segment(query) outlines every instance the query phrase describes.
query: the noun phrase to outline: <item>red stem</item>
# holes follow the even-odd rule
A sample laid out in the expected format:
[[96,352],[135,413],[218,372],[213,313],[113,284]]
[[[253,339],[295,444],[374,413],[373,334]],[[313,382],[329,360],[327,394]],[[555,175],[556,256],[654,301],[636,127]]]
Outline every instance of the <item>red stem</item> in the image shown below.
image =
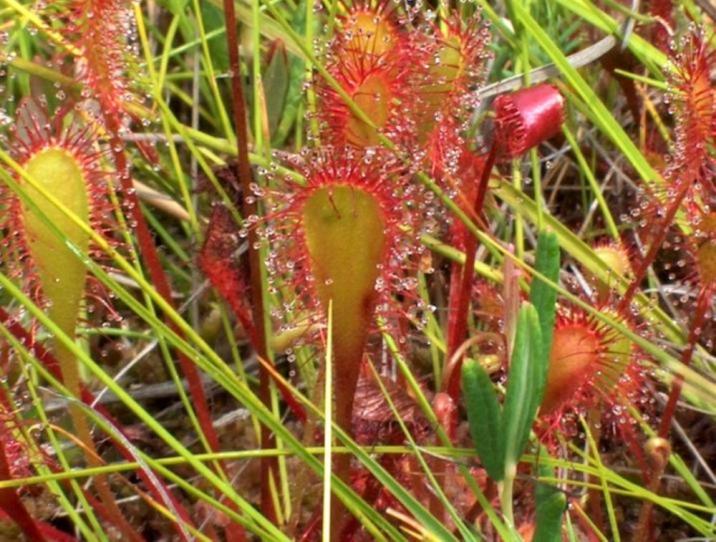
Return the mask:
[[[450,281],[448,295],[448,307],[457,307],[460,302],[462,266],[456,262],[452,262],[450,268]],[[452,336],[457,325],[457,321],[460,313],[456,310],[448,312],[448,320],[447,324],[448,332],[448,339],[447,352],[454,352]],[[456,221],[456,231],[453,237],[453,241],[458,247],[460,243],[465,247],[467,238],[470,234],[462,222]],[[450,356],[446,354],[446,360],[449,362]],[[443,373],[443,382],[445,376]]]
[[[258,205],[251,195],[252,172],[249,160],[248,149],[247,117],[241,79],[241,71],[234,0],[223,0],[228,50],[234,121],[237,139],[237,155],[236,172],[241,184],[244,197],[242,210],[244,219],[258,214]],[[261,265],[259,253],[253,248],[259,240],[255,229],[249,226],[248,231],[250,284],[254,325],[257,337],[255,346],[258,356],[269,363],[265,325],[263,290],[261,282]],[[275,457],[263,457],[261,461],[261,509],[266,518],[275,523],[277,518],[270,481],[272,477],[277,481],[278,465]],[[260,365],[259,372],[259,399],[271,410],[270,374]],[[261,425],[261,449],[275,448],[275,438],[269,428]]]
[[[454,316],[449,323],[448,336],[447,355],[446,359],[451,362],[453,356],[463,341],[467,331],[468,309],[471,296],[476,252],[478,245],[478,239],[473,235],[467,234],[465,238],[465,260],[460,277],[458,298]],[[483,168],[472,209],[475,218],[479,218],[482,213],[489,180],[497,155],[497,145],[493,143]],[[445,375],[447,386],[447,392],[457,405],[459,397],[459,387],[460,362],[452,364],[449,368],[449,374]]]

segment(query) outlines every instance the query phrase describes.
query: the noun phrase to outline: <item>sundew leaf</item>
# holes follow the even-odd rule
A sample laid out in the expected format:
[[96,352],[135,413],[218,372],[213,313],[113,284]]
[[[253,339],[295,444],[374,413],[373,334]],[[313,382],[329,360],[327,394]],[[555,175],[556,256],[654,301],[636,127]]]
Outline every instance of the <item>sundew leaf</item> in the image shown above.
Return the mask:
[[541,351],[541,335],[539,319],[536,309],[529,303],[524,303],[519,312],[515,342],[511,360],[502,419],[502,430],[500,434],[504,440],[505,454],[505,467],[506,471],[518,461],[526,444],[536,412],[535,398],[537,391],[535,384],[539,367],[537,359]]
[[504,443],[501,434],[502,415],[497,396],[486,370],[477,362],[473,360],[466,360],[463,365],[462,374],[463,393],[473,444],[483,465],[492,479],[500,482],[504,476]]
[[[86,269],[67,246],[46,226],[43,217],[47,218],[75,245],[86,252],[89,246],[89,236],[79,227],[59,211],[36,190],[30,186],[26,186],[28,196],[38,205],[36,210],[23,205],[22,217],[30,253],[37,268],[43,292],[50,307],[50,317],[70,336],[74,335],[81,301],[86,281]],[[63,200],[70,210],[84,222],[89,223],[89,207],[88,182],[81,166],[71,153],[59,148],[49,148],[38,153],[29,160],[25,166],[28,174],[41,183],[44,188]]]
[[337,403],[336,419],[339,423],[348,424],[350,419],[353,394],[357,380],[364,346],[373,313],[375,285],[384,253],[385,239],[383,212],[375,198],[364,191],[341,185],[330,188],[317,189],[305,203],[302,216],[306,245],[311,261],[311,271],[316,282],[317,294],[326,310],[332,300],[335,376]]

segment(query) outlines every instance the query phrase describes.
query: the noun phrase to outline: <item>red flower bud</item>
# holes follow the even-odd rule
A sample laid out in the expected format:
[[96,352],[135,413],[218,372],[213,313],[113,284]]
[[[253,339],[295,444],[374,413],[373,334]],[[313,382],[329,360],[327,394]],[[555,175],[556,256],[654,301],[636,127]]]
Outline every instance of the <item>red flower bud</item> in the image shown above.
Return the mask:
[[560,130],[564,115],[564,99],[554,86],[547,84],[540,84],[535,86],[523,89],[510,94],[502,95],[496,98],[494,104],[496,115],[496,143],[501,146],[501,151],[512,157],[517,157],[533,147],[557,134]]

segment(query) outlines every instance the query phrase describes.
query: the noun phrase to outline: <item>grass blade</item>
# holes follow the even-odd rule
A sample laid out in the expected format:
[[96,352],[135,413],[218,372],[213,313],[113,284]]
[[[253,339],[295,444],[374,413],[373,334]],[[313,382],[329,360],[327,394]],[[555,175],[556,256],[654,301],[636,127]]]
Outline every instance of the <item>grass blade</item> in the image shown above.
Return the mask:
[[332,383],[332,316],[333,312],[331,299],[329,303],[327,314],[327,340],[325,362],[325,379],[324,392],[325,414],[324,445],[323,498],[322,539],[325,542],[330,542],[331,522],[331,474],[332,464],[331,459],[332,455],[331,450],[333,434],[332,429],[332,422],[333,418],[332,407],[333,402]]

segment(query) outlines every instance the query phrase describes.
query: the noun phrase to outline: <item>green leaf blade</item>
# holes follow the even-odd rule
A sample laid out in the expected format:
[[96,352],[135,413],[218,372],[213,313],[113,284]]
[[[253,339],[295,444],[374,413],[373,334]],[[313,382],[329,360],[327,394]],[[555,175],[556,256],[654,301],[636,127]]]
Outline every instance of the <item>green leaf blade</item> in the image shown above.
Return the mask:
[[529,303],[524,303],[519,312],[515,344],[512,356],[502,420],[502,430],[501,435],[504,440],[506,469],[517,463],[527,442],[536,411],[535,403],[536,389],[535,382],[537,368],[536,357],[540,355],[541,347],[541,335],[539,319],[535,308]]
[[[536,359],[536,388],[534,397],[536,410],[542,400],[546,383],[556,314],[557,291],[547,282],[536,276],[532,283],[530,291],[531,302],[538,314],[542,341],[539,355]],[[560,250],[557,235],[551,231],[542,231],[539,235],[535,268],[537,272],[554,284],[558,283],[560,267]]]
[[[543,483],[538,483],[535,491],[536,509],[536,530],[533,538],[533,542],[558,542],[562,540],[561,532],[562,530],[562,518],[563,514],[566,509],[566,498],[564,493],[557,488],[551,485]],[[540,466],[540,475],[547,477],[553,477],[554,475],[551,468],[544,466]]]
[[504,476],[504,450],[503,443],[500,437],[501,423],[501,409],[496,394],[489,376],[483,367],[477,362],[473,360],[467,360],[463,366],[462,372],[463,392],[473,444],[483,465],[492,479],[499,482]]

